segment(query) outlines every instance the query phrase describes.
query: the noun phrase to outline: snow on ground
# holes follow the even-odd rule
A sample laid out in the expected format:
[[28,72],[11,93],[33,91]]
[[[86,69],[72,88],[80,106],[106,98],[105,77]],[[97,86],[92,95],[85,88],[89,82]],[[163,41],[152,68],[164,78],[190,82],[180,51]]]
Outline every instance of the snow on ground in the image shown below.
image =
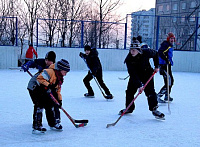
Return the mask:
[[[136,147],[151,147],[155,146],[164,147],[200,147],[200,111],[199,89],[200,73],[196,73],[174,72],[175,84],[172,90],[171,96],[174,97],[174,101],[170,104],[171,114],[168,111],[168,105],[160,105],[159,110],[166,115],[166,120],[162,121],[156,120],[148,109],[146,97],[142,93],[136,100],[136,110],[130,115],[123,116],[117,124],[113,127],[106,128],[107,123],[114,123],[119,117],[118,113],[125,105],[125,92],[128,80],[119,80],[118,77],[125,77],[128,75],[126,71],[104,71],[103,73],[105,82],[114,96],[114,100],[110,101],[105,100],[102,95],[94,80],[91,83],[95,92],[95,98],[84,98],[83,95],[86,91],[82,81],[87,72],[88,71],[71,71],[66,77],[62,88],[63,102],[63,107],[74,119],[88,119],[89,121],[88,125],[82,128],[75,128],[64,113],[61,112],[63,131],[61,132],[56,132],[49,129],[46,119],[44,114],[43,125],[49,130],[43,135],[38,135],[32,134],[32,117],[33,105],[26,88],[30,76],[26,73],[15,70],[0,70],[0,79],[1,83],[0,88],[0,93],[1,97],[0,102],[0,129],[2,133],[0,135],[0,142],[1,146],[14,147],[30,147],[28,146],[34,147],[38,146],[45,147],[55,146],[64,147]],[[159,74],[155,74],[155,87],[157,93],[163,84],[162,78]],[[34,74],[37,70],[29,70]]]

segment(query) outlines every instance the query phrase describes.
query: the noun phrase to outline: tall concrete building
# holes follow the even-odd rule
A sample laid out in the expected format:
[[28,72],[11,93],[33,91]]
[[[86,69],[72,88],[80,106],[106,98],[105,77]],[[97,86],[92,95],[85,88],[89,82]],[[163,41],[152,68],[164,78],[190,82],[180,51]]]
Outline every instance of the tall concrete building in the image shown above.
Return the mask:
[[164,39],[166,38],[166,34],[169,32],[173,32],[176,36],[178,45],[176,45],[176,49],[187,50],[200,50],[198,46],[199,42],[198,35],[199,37],[199,30],[198,32],[199,25],[200,7],[199,8],[200,0],[156,0],[156,16],[158,16],[156,20],[159,30],[159,43]]
[[150,46],[154,45],[153,44],[154,25],[155,17],[155,8],[151,8],[151,9],[147,11],[145,10],[134,12],[131,15],[131,38],[139,36],[139,35],[142,36],[143,40],[142,38],[143,42],[149,43],[147,44]]

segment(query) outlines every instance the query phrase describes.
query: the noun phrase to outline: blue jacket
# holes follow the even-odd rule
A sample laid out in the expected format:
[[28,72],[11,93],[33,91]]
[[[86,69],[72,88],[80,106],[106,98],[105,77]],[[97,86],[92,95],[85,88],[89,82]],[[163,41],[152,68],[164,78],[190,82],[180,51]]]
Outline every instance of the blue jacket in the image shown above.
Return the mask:
[[158,51],[159,57],[159,64],[161,65],[165,64],[164,65],[168,63],[173,66],[173,59],[172,61],[173,55],[173,45],[167,41],[163,41],[161,44],[161,45]]

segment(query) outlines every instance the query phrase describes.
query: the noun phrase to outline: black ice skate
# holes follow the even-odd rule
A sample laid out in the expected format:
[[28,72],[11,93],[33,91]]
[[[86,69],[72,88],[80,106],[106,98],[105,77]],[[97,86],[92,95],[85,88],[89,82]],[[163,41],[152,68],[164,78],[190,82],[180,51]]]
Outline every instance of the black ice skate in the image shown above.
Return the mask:
[[165,120],[165,117],[164,119],[165,115],[156,109],[158,108],[156,106],[153,111],[152,112],[152,113],[155,117],[157,119]]
[[158,97],[157,99],[158,103],[166,103],[166,101],[161,99],[161,98]]
[[157,99],[158,103],[167,103],[165,101],[161,99],[162,95],[163,94],[157,94]]
[[34,127],[33,128],[32,133],[35,134],[43,134],[47,131],[45,127],[44,129],[41,125],[40,127],[36,126]]
[[60,123],[56,123],[53,127],[50,127],[50,129],[58,131],[62,131],[62,125]]
[[107,99],[113,99],[113,95],[112,94],[110,94],[104,97]]
[[[121,111],[120,109],[119,115],[123,115],[121,114],[127,109],[122,109]],[[134,112],[131,110],[128,110],[124,113],[127,114]]]
[[84,96],[90,98],[94,98],[94,94],[85,93]]
[[[168,96],[165,96],[164,100],[167,102],[168,102]],[[173,100],[173,98],[171,97],[169,97],[169,102],[172,102]]]

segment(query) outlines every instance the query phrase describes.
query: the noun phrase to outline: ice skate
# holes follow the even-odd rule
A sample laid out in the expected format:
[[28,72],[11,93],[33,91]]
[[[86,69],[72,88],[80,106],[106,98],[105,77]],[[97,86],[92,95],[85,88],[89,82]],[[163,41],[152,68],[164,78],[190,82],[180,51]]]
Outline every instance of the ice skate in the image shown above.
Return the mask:
[[[164,101],[167,102],[168,102],[168,96],[165,96]],[[172,102],[173,100],[173,98],[171,97],[169,97],[169,102]]]
[[113,95],[112,94],[110,94],[104,97],[107,99],[113,99]]
[[94,94],[85,93],[84,96],[88,98],[94,98]]
[[[122,109],[121,111],[120,109],[119,115],[123,115],[121,114],[127,109]],[[134,112],[131,110],[128,110],[124,113],[127,114]]]
[[32,133],[35,134],[43,134],[47,131],[45,127],[44,129],[41,125],[40,127],[36,126],[34,127],[33,128]]
[[153,111],[152,112],[152,113],[155,117],[156,119],[165,120],[165,115],[156,109],[158,108],[156,106]]
[[51,130],[62,131],[62,127],[63,128],[61,124],[60,123],[56,123],[53,127],[50,127]]

